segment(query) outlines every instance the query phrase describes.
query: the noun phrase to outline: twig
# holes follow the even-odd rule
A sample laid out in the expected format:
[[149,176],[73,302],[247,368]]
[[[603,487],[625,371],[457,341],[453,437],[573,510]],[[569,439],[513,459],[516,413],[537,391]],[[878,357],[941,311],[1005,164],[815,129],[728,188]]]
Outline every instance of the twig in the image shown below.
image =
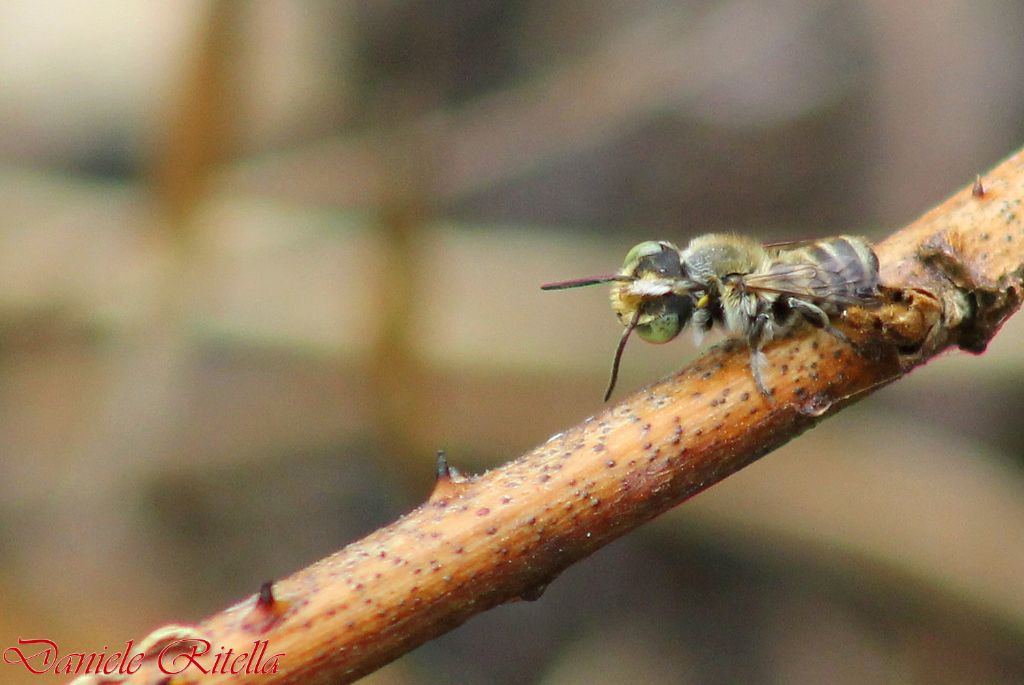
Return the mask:
[[[823,333],[806,330],[769,347],[765,377],[777,400],[771,405],[753,387],[746,351],[726,343],[713,348],[683,370],[634,394],[507,465],[480,476],[462,478],[441,461],[437,486],[430,499],[405,517],[188,630],[172,629],[210,641],[211,656],[230,647],[235,655],[252,652],[256,641],[267,640],[263,666],[277,653],[277,674],[225,675],[227,667],[202,678],[202,683],[348,683],[489,608],[516,599],[536,599],[561,571],[598,548],[759,458],[843,407],[903,375],[953,345],[979,353],[1020,303],[1024,270],[1024,156],[1020,152],[997,169],[877,246],[886,291],[882,307],[848,312],[844,326],[856,350]],[[151,660],[127,682],[150,683],[166,677]],[[172,683],[196,683],[202,673],[179,659],[177,667],[188,666]]]

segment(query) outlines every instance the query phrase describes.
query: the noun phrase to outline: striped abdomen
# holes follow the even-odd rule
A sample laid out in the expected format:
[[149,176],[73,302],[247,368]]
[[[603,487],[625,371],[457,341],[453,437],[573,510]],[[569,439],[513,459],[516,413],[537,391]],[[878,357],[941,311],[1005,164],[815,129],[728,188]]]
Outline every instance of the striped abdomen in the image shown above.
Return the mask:
[[790,264],[811,264],[817,267],[808,284],[817,298],[839,304],[852,304],[869,301],[876,295],[879,282],[879,270],[878,259],[869,243],[864,238],[855,236],[839,236],[812,242],[794,249],[781,251],[778,261]]

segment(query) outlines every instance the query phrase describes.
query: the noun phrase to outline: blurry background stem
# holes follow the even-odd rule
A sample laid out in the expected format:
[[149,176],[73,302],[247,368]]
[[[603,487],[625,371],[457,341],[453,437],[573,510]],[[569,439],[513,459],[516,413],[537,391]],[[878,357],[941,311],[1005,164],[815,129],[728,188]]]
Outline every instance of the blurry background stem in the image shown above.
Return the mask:
[[[133,236],[156,261],[160,269],[141,296],[147,299],[146,316],[117,332],[103,347],[102,357],[106,382],[103,407],[68,471],[61,529],[66,531],[66,553],[74,555],[73,547],[91,548],[82,558],[91,558],[98,544],[116,546],[118,539],[129,535],[123,513],[123,498],[96,495],[134,489],[153,461],[174,458],[174,438],[184,427],[193,377],[191,330],[195,301],[205,273],[195,218],[210,194],[212,181],[227,159],[231,148],[232,75],[237,2],[227,0],[209,3],[206,19],[197,23],[196,48],[170,98],[165,115],[166,126],[154,144],[149,190],[148,218]],[[138,607],[159,598],[132,594],[111,577],[110,594]],[[79,513],[87,505],[95,514],[86,524]],[[111,450],[122,456],[115,465],[110,463]],[[91,534],[99,527],[106,535]],[[110,558],[112,550],[98,559]]]
[[405,129],[405,136],[396,127],[394,136],[380,139],[379,149],[384,175],[375,228],[377,245],[375,281],[366,294],[374,303],[373,311],[380,318],[370,330],[377,330],[372,342],[369,383],[353,391],[367,398],[375,409],[373,433],[381,438],[381,453],[394,455],[382,463],[406,492],[424,494],[423,474],[409,469],[405,457],[422,451],[422,437],[429,433],[419,424],[433,420],[433,403],[440,398],[432,397],[430,382],[418,352],[418,334],[412,322],[416,320],[429,274],[423,271],[424,247],[428,242],[428,226],[433,220],[430,202],[433,163],[416,129]]

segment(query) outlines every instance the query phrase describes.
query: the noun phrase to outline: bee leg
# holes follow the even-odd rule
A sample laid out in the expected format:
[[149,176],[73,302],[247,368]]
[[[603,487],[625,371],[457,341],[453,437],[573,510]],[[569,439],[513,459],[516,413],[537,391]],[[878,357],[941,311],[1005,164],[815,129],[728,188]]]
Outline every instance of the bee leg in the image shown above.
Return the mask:
[[757,350],[751,350],[750,366],[755,384],[760,393],[767,399],[769,403],[774,404],[774,400],[770,392],[766,387],[763,380],[762,370],[767,364],[767,358],[764,352]]
[[755,316],[747,337],[747,341],[751,351],[750,362],[751,371],[756,387],[770,404],[774,404],[774,400],[764,383],[762,372],[767,365],[767,358],[762,349],[764,344],[770,340],[772,336],[770,317],[769,312],[763,312]]
[[691,322],[693,338],[695,345],[700,345],[706,332],[710,330],[713,324],[713,319],[709,310],[705,308],[695,310],[691,318]]
[[787,305],[793,310],[801,314],[804,319],[814,326],[824,330],[845,344],[850,344],[849,338],[841,331],[832,325],[828,314],[818,306],[812,303],[792,297],[787,298]]

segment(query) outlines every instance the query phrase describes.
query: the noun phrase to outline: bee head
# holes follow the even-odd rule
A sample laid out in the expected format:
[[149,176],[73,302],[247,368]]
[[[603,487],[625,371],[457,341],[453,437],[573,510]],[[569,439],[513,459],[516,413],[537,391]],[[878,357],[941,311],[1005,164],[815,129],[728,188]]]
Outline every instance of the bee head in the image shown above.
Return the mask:
[[638,336],[645,341],[658,344],[668,342],[675,338],[687,324],[692,316],[694,304],[692,295],[687,292],[681,294],[677,292],[684,277],[678,248],[671,243],[660,241],[646,241],[635,246],[628,252],[620,273],[622,280],[618,280],[611,293],[612,306],[623,325],[628,326],[635,319],[634,328]]
[[602,283],[612,283],[611,304],[620,321],[625,327],[614,356],[609,384],[605,397],[606,402],[615,386],[622,353],[630,335],[635,330],[644,341],[655,343],[665,343],[675,338],[692,318],[695,306],[695,284],[685,276],[679,249],[671,243],[663,241],[645,241],[633,247],[627,254],[622,267],[617,274],[547,284],[541,287],[546,290],[574,288]]

